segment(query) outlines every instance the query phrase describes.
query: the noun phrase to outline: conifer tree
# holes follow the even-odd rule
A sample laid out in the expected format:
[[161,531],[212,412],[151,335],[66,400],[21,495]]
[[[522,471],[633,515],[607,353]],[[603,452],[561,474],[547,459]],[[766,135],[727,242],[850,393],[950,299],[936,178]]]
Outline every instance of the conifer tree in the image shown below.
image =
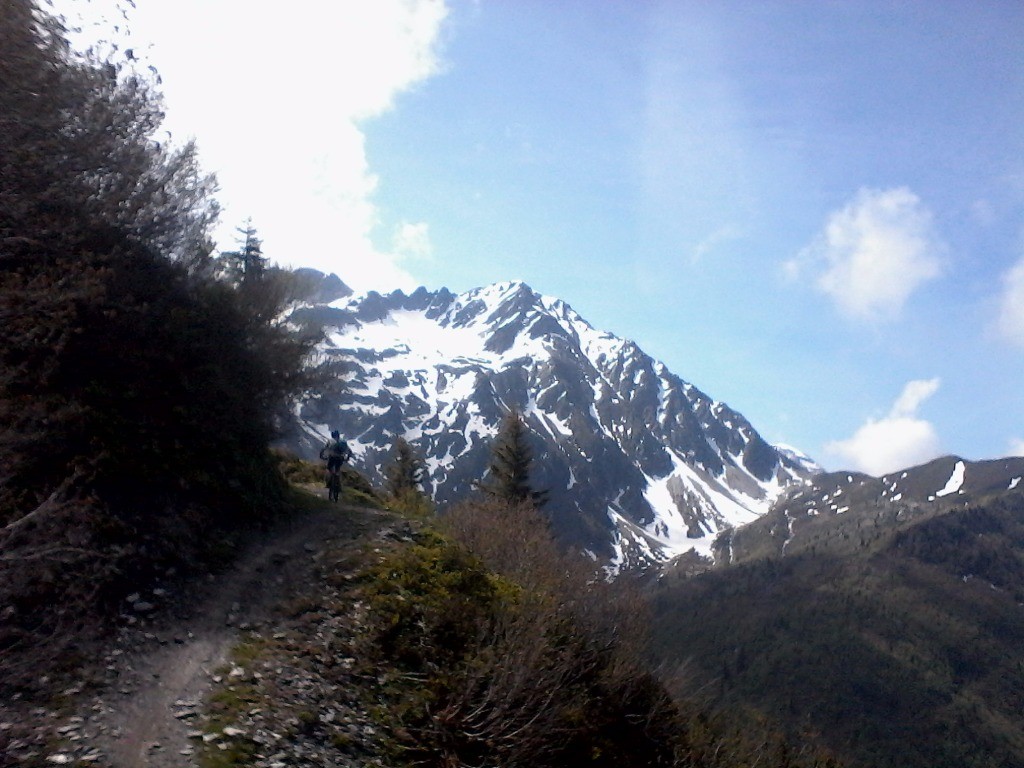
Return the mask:
[[412,492],[422,492],[421,486],[425,470],[424,464],[407,440],[398,436],[394,444],[392,453],[393,463],[385,469],[386,486],[389,494],[396,497]]
[[250,218],[246,220],[245,226],[237,229],[239,237],[238,241],[240,246],[239,250],[226,252],[221,256],[227,263],[227,273],[232,282],[241,283],[250,283],[263,279],[267,269],[267,257],[263,254],[262,243]]
[[426,470],[422,459],[404,438],[398,437],[395,442],[392,453],[392,464],[385,469],[386,488],[391,500],[390,508],[414,516],[429,516],[433,511],[432,501],[421,488]]
[[533,462],[533,453],[528,441],[528,429],[519,411],[513,409],[505,418],[495,439],[492,449],[488,475],[479,487],[487,494],[513,503],[528,502],[539,508],[547,502],[548,492],[535,490],[530,483],[530,475]]

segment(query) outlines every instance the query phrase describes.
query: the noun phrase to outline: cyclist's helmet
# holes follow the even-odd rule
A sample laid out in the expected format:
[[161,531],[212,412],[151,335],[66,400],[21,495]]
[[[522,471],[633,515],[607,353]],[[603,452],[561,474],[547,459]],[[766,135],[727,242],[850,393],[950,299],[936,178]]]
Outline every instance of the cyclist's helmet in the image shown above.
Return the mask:
[[340,432],[337,430],[335,430],[331,432],[331,437],[336,440],[341,438],[340,437]]

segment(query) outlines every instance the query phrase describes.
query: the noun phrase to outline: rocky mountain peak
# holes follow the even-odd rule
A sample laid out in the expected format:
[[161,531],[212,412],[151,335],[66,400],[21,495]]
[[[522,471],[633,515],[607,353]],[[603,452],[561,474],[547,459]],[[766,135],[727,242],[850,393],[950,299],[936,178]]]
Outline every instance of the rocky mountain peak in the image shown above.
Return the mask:
[[333,303],[331,315],[312,307],[305,311],[329,324],[330,340],[324,352],[347,360],[351,371],[337,396],[304,405],[292,444],[310,454],[334,426],[341,429],[356,452],[357,462],[371,475],[379,473],[396,436],[405,437],[427,459],[432,493],[442,506],[467,495],[486,470],[490,442],[504,414],[514,408],[521,411],[534,440],[536,485],[551,490],[550,516],[561,538],[618,567],[644,565],[691,552],[709,558],[717,532],[758,518],[785,489],[803,482],[817,470],[811,461],[767,444],[743,416],[709,397],[648,356],[636,343],[595,329],[563,301],[539,294],[523,282],[509,281],[458,294],[446,290],[367,295]]
[[339,299],[351,296],[354,292],[334,273],[326,275],[316,270],[308,268],[300,268],[295,271],[296,276],[310,284],[311,288],[311,301],[317,304],[328,304]]

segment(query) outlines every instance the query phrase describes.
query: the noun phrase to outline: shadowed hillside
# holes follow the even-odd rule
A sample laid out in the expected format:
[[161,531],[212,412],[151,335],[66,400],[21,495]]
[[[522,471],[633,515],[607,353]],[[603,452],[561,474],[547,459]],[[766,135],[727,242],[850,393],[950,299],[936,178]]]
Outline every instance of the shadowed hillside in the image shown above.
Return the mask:
[[837,529],[844,547],[805,547],[798,554],[754,559],[692,578],[665,577],[654,590],[656,644],[659,657],[685,662],[717,706],[761,714],[794,733],[808,730],[853,765],[907,767],[966,766],[989,768],[1024,765],[1024,669],[1020,654],[1024,633],[1024,495],[1009,493],[964,507],[955,505],[903,525],[874,528],[872,536],[853,546],[841,531],[857,510],[835,518],[838,529],[821,523],[820,542]]

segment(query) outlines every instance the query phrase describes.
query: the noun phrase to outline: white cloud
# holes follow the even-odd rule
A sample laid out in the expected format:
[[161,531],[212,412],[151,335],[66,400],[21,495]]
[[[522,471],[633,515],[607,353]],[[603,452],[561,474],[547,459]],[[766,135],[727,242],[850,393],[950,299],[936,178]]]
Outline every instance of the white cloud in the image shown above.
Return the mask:
[[790,282],[794,282],[800,279],[805,266],[800,256],[783,261],[781,266],[783,277]]
[[941,381],[937,378],[926,380],[913,380],[907,383],[892,407],[890,414],[890,418],[912,418],[922,403],[933,395],[939,388]]
[[1008,455],[1015,457],[1024,457],[1024,439],[1018,438],[1012,438],[1010,441],[1009,451]]
[[940,382],[938,378],[927,380],[914,380],[907,383],[886,417],[877,420],[869,419],[848,439],[828,443],[824,450],[843,462],[844,466],[876,476],[923,463],[941,454],[940,443],[936,430],[930,422],[917,416],[918,407],[938,390]]
[[998,328],[1003,337],[1015,344],[1024,347],[1024,259],[1022,259],[1004,275],[1002,280],[1003,284],[998,322]]
[[885,190],[861,189],[849,204],[830,214],[822,231],[813,243],[802,251],[795,261],[786,262],[782,267],[790,278],[798,277],[807,266],[817,275],[816,286],[833,300],[843,314],[853,319],[875,321],[895,317],[913,292],[922,284],[940,275],[945,247],[935,231],[931,213],[909,189],[902,187]]
[[409,223],[404,221],[395,232],[392,242],[392,250],[403,257],[423,259],[430,259],[433,254],[433,247],[429,233],[429,225],[425,222]]
[[[178,137],[196,136],[204,169],[217,173],[221,188],[218,197],[224,208],[222,243],[230,243],[235,227],[250,216],[262,237],[266,254],[278,262],[336,272],[355,289],[416,287],[412,278],[398,264],[397,254],[376,247],[373,238],[380,221],[373,197],[379,182],[367,160],[363,122],[392,109],[397,97],[440,71],[439,34],[448,13],[444,0],[380,0],[340,3],[335,0],[305,0],[289,5],[223,0],[178,0],[141,3],[128,14],[135,50],[160,70],[168,109],[167,127]],[[103,2],[96,2],[94,13],[102,13]]]

